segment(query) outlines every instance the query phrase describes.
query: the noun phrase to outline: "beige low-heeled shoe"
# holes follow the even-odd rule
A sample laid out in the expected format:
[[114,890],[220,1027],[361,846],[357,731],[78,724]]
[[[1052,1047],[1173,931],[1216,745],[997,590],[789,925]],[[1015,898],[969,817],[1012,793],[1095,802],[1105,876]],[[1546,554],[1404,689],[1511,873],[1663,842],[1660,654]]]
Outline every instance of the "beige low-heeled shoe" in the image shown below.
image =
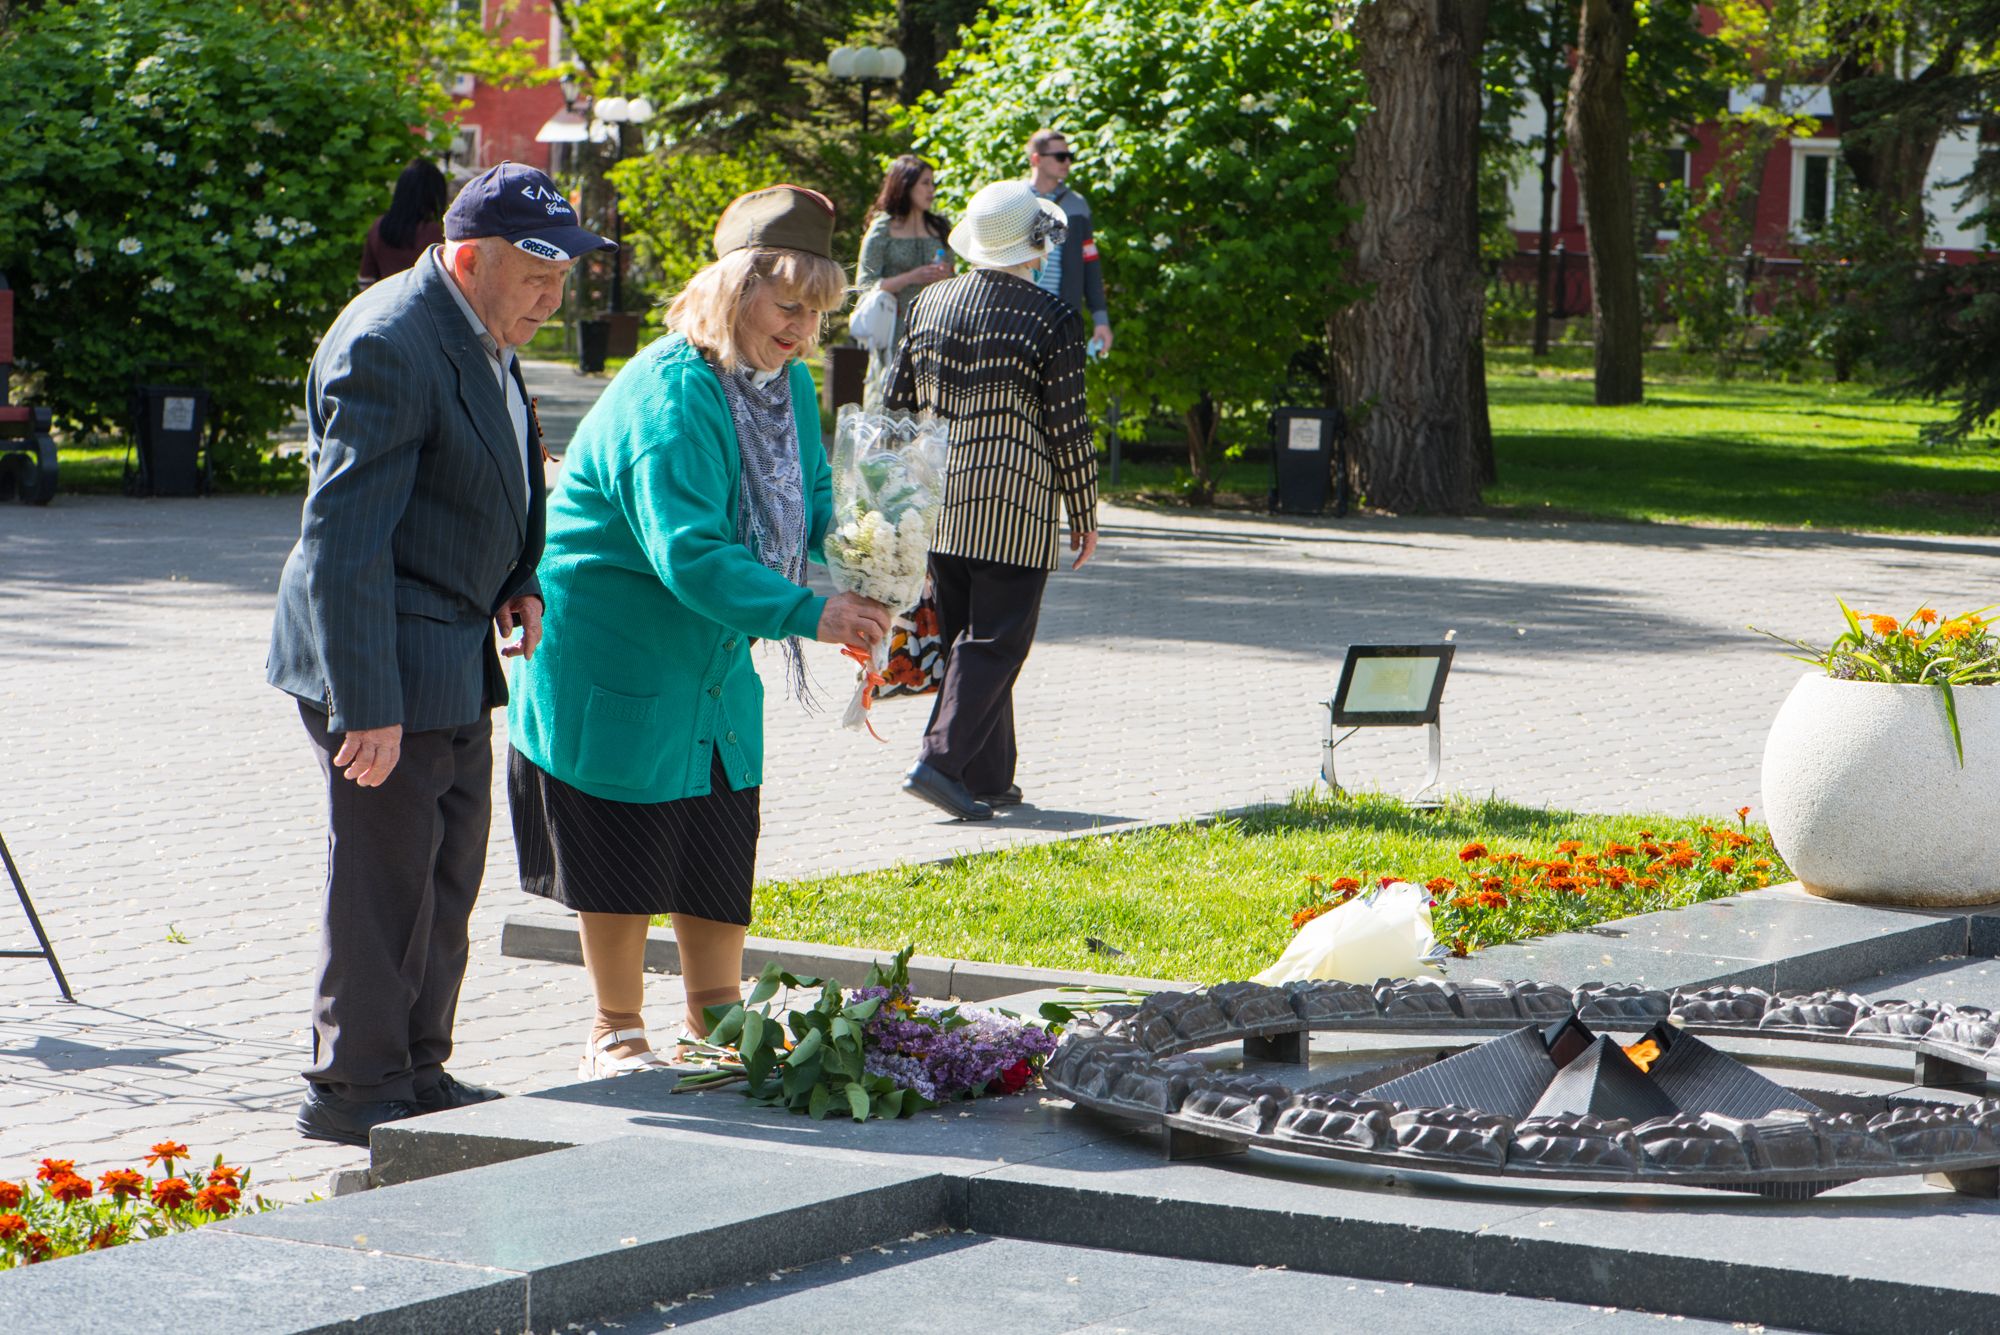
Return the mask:
[[579,1064],[579,1078],[588,1081],[627,1075],[641,1071],[671,1069],[670,1064],[655,1052],[649,1050],[624,1056],[612,1056],[610,1050],[620,1044],[647,1037],[644,1029],[636,1028],[612,1032],[587,1045]]

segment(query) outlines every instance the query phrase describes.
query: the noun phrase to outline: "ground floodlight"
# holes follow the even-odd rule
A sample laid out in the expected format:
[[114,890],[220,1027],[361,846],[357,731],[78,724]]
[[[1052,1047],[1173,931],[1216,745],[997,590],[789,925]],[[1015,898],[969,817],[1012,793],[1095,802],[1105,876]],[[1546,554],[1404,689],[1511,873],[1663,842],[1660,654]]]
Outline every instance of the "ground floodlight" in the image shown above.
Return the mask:
[[[1436,786],[1441,768],[1441,699],[1456,646],[1448,643],[1428,645],[1350,645],[1333,698],[1322,703],[1328,711],[1322,734],[1322,778],[1335,792],[1341,791],[1335,775],[1334,749],[1363,727],[1425,726],[1428,740],[1428,767],[1425,783],[1409,795],[1412,802]],[[1336,738],[1337,728],[1349,730]]]

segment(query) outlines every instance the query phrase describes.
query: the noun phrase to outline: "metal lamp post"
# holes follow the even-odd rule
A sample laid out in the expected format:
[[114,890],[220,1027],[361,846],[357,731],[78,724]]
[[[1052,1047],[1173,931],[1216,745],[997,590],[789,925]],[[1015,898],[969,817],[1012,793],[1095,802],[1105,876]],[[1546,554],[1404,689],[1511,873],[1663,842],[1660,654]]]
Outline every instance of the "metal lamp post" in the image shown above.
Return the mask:
[[[609,145],[610,160],[614,165],[623,154],[623,126],[627,124],[643,124],[653,117],[653,109],[649,101],[643,97],[628,99],[618,95],[594,101],[592,108],[593,119],[587,134],[591,141]],[[612,287],[610,308],[614,313],[623,309],[621,284],[624,255],[622,243],[622,218],[615,185],[611,185],[612,241],[621,243],[612,258]]]
[[827,66],[829,74],[836,79],[858,81],[861,87],[862,106],[861,134],[867,134],[869,102],[873,82],[893,82],[901,78],[906,68],[905,56],[898,49],[867,47],[855,48],[843,46],[835,49],[828,55]]

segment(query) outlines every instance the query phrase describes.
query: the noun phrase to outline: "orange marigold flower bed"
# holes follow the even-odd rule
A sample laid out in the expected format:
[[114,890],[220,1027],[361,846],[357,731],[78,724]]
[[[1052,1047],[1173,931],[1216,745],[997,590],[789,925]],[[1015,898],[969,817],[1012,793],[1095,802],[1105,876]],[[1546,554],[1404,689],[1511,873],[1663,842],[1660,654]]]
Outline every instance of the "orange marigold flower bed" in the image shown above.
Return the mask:
[[1464,846],[1457,855],[1461,862],[1470,862],[1489,856],[1489,851],[1485,843],[1473,842]]
[[20,1184],[0,1180],[0,1210],[11,1210],[19,1206],[26,1193],[24,1187]]
[[195,1195],[194,1202],[197,1209],[210,1214],[227,1214],[240,1197],[240,1189],[226,1183],[206,1186]]
[[48,1194],[58,1200],[67,1204],[87,1199],[94,1193],[90,1181],[71,1173],[56,1178],[48,1184]]
[[26,1230],[26,1220],[19,1213],[0,1213],[0,1241],[11,1240]]
[[144,1194],[146,1179],[142,1174],[130,1169],[114,1169],[103,1174],[99,1181],[100,1188],[111,1193],[119,1200]]
[[186,1159],[189,1154],[188,1146],[177,1142],[166,1141],[154,1144],[145,1162],[150,1166],[163,1160]]
[[1736,859],[1725,856],[1710,859],[1710,866],[1722,874],[1728,874],[1734,871],[1736,864]]
[[73,1160],[60,1160],[44,1158],[37,1173],[38,1181],[51,1182],[64,1176],[74,1176],[75,1164]]

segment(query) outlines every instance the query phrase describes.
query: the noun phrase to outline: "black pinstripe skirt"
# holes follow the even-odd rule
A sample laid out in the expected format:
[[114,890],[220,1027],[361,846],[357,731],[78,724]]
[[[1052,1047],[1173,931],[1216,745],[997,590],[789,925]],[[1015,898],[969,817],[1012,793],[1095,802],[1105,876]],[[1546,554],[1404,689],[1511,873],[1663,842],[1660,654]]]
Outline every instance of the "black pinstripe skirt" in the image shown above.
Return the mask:
[[750,923],[756,847],[760,829],[760,787],[731,791],[718,756],[711,764],[711,793],[660,803],[628,803],[595,797],[551,776],[510,746],[508,766],[508,790],[523,889],[581,912],[648,914],[676,913],[745,927]]

